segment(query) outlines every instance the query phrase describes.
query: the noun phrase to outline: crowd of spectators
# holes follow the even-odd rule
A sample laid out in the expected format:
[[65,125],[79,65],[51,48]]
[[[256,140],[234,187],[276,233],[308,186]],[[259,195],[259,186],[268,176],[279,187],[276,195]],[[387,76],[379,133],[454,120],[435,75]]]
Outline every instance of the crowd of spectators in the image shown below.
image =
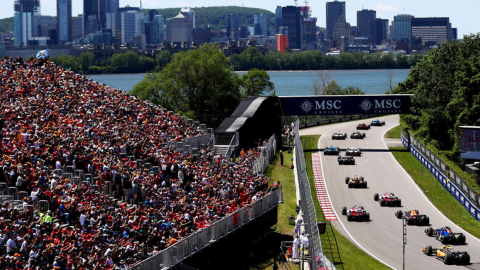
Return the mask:
[[460,144],[462,153],[463,152],[480,152],[480,130],[478,129],[466,129],[462,128],[461,131]]
[[[204,133],[177,115],[123,92],[95,82],[56,65],[47,59],[26,61],[19,59],[4,58],[0,63],[0,140],[0,183],[27,192],[28,196],[20,207],[9,200],[3,202],[0,211],[0,269],[124,269],[159,252],[196,231],[211,224],[260,198],[270,191],[279,187],[279,183],[268,186],[270,179],[253,173],[252,166],[259,153],[257,149],[243,150],[238,160],[214,159],[209,145],[202,148],[198,157],[186,152],[176,152],[166,146],[167,141],[181,141]],[[82,170],[90,176],[82,183],[62,174],[68,166]],[[38,212],[38,201],[48,201],[48,211]],[[133,156],[144,161],[137,162],[125,156]],[[143,165],[147,163],[158,166],[158,170]],[[116,199],[106,195],[110,188]],[[34,211],[26,205],[34,205]],[[91,186],[99,186],[95,191]]]

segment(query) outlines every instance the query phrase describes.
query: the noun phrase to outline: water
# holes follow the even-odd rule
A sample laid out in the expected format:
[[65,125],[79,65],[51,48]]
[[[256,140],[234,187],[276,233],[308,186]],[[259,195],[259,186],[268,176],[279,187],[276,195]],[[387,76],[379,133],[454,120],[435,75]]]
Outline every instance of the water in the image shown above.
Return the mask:
[[[352,86],[360,88],[367,94],[383,94],[389,90],[388,81],[388,74],[389,70],[337,70],[332,72],[332,77],[343,88]],[[273,71],[269,73],[271,81],[274,83],[277,96],[299,96],[312,95],[315,80],[318,76],[318,71],[303,71],[281,72]],[[94,80],[109,85],[121,90],[130,91],[134,85],[142,80],[145,74],[110,74],[106,75],[88,75]],[[393,84],[396,85],[405,80],[410,70],[390,70],[393,75]],[[239,72],[240,75],[246,72]]]

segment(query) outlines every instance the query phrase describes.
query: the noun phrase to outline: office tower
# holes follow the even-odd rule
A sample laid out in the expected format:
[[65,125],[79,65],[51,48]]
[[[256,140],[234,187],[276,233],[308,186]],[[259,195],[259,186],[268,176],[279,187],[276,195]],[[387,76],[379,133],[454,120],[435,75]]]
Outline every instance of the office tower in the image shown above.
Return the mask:
[[72,0],[57,0],[57,23],[58,41],[61,45],[72,41]]
[[193,30],[192,38],[194,43],[198,45],[199,45],[210,42],[212,34],[210,27],[203,25],[204,26],[196,27]]
[[411,19],[415,17],[407,14],[404,14],[400,15],[394,16],[394,34],[393,36],[395,40],[400,41],[404,39],[408,40],[410,43],[411,39]]
[[448,17],[438,18],[433,18],[411,18],[411,36],[412,40],[411,42],[413,50],[422,50],[431,48],[440,43],[448,41],[452,39],[452,34],[451,25]]
[[112,37],[115,37],[116,34],[115,33],[117,29],[116,26],[116,14],[112,13],[107,13],[106,16],[106,29],[111,29]]
[[35,17],[40,11],[40,0],[14,0],[14,35],[15,39],[14,44],[16,46],[24,46],[28,45],[28,41],[32,39],[32,37],[38,36],[38,24],[34,21],[36,21]]
[[180,12],[176,17],[167,19],[166,24],[166,31],[167,41],[172,42],[185,42],[192,43],[192,25],[189,19]]
[[361,37],[365,37],[369,38],[369,40],[373,39],[374,35],[374,22],[376,18],[376,11],[372,10],[362,9],[361,11],[357,11],[357,20],[358,36]]
[[[288,35],[280,34],[278,34],[277,37],[277,50],[281,52],[285,53],[287,48],[289,48],[289,39]],[[279,30],[280,32],[280,29]]]
[[293,6],[282,7],[282,26],[288,28],[289,38],[289,48],[294,49],[301,49],[302,42],[301,21],[300,12],[300,8]]
[[129,43],[133,42],[133,38],[137,35],[144,35],[144,15],[142,12],[131,10],[132,11],[122,12],[121,16],[122,20],[122,43]]
[[107,14],[109,13],[116,17],[115,21],[116,25],[116,29],[121,26],[116,23],[117,19],[120,20],[117,16],[119,9],[119,0],[84,0],[83,5],[84,11],[83,15],[84,21],[84,36],[87,36],[89,34],[95,34],[95,32],[107,27]]
[[254,15],[254,35],[257,35],[268,36],[269,24],[269,19],[268,15],[261,14],[259,15]]
[[396,22],[392,21],[390,26],[389,27],[389,39],[394,39],[395,37],[395,23]]
[[157,44],[158,45],[162,43],[164,38],[164,27],[163,27],[165,23],[164,17],[161,15],[155,15],[153,18],[153,44]]
[[280,28],[282,25],[282,8],[281,6],[277,6],[275,13],[275,33],[279,33]]
[[237,39],[240,35],[240,31],[239,18],[236,14],[235,16],[233,13],[229,15],[227,15],[227,37],[233,40]]
[[83,38],[83,19],[81,13],[79,16],[75,17],[72,18],[72,40],[77,40],[75,39]]
[[456,28],[451,28],[452,32],[452,40],[458,40],[458,29]]
[[373,44],[377,45],[381,45],[383,40],[386,40],[388,36],[388,19],[384,19],[378,18],[374,20],[374,36]]
[[140,12],[140,8],[139,7],[135,7],[125,6],[127,7],[120,8],[120,7],[118,8],[116,13],[115,20],[116,30],[121,32],[122,26],[121,21],[121,15],[123,12],[132,11],[136,11]]
[[341,16],[346,17],[346,5],[344,1],[340,2],[337,0],[333,1],[335,2],[327,2],[326,5],[326,39],[329,40],[333,38],[333,29],[335,24]]
[[153,34],[154,36],[153,22],[144,22],[144,24],[145,40],[146,44],[153,44]]
[[305,50],[312,50],[316,48],[317,36],[317,28],[316,26],[317,18],[313,17],[310,17],[310,6],[301,6],[300,8],[299,6],[300,12],[301,29],[302,37],[302,43],[301,48]]
[[182,13],[188,20],[192,26],[192,29],[195,28],[195,12],[189,7],[184,7],[186,8],[181,8],[180,13]]
[[342,37],[348,38],[349,40],[351,31],[350,23],[346,22],[346,18],[342,15],[337,21],[334,25],[333,30],[333,38],[332,36],[333,42],[332,47],[338,47],[341,45],[341,41]]

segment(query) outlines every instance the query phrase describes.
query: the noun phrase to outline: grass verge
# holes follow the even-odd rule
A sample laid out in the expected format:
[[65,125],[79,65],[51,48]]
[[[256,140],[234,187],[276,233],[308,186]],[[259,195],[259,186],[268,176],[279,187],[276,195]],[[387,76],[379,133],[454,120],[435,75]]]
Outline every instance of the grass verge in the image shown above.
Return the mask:
[[314,135],[312,136],[302,136],[302,143],[304,151],[305,159],[307,166],[307,172],[309,177],[312,196],[313,196],[317,218],[317,222],[326,222],[327,226],[326,233],[321,235],[322,245],[323,251],[327,258],[334,263],[338,270],[363,269],[389,269],[389,268],[364,252],[336,231],[325,218],[322,210],[317,198],[313,175],[311,154],[315,152],[320,135]]
[[402,129],[401,125],[398,126],[391,129],[386,133],[385,138],[389,138],[396,139],[401,137],[401,133]]
[[[436,179],[410,152],[398,151],[399,150],[406,150],[402,147],[393,147],[389,148],[394,156],[400,164],[407,172],[422,190],[427,197],[435,206],[439,210],[448,218],[467,231],[478,238],[480,238],[480,229],[479,222],[469,214],[469,213]],[[441,226],[446,226],[449,224],[445,224]]]

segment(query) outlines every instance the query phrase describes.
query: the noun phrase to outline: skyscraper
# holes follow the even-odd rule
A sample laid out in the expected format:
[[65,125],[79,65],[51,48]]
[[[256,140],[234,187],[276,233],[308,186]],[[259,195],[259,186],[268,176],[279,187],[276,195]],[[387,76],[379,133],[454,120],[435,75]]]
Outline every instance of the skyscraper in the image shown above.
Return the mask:
[[72,21],[72,0],[57,0],[57,24],[58,42],[62,44],[72,41],[72,28],[73,30]]
[[167,19],[166,23],[167,41],[172,42],[185,42],[192,43],[192,25],[189,19],[180,12],[176,17]]
[[234,40],[240,36],[240,32],[239,17],[236,15],[233,14],[227,15],[227,37],[232,39],[233,40]]
[[181,8],[180,13],[182,13],[188,20],[192,26],[192,29],[195,28],[195,12],[189,7],[184,7],[186,8]]
[[333,29],[335,24],[341,16],[346,17],[346,5],[344,1],[340,2],[337,0],[333,1],[335,2],[327,2],[326,5],[326,39],[329,40],[334,37],[333,36]]
[[164,38],[164,31],[163,27],[165,23],[164,17],[161,15],[155,15],[153,18],[153,44],[161,44]]
[[341,45],[341,41],[342,37],[347,38],[349,39],[350,37],[351,28],[349,23],[347,22],[346,21],[345,17],[342,15],[337,21],[334,26],[333,31],[333,38],[332,36],[333,42],[332,47],[337,47]]
[[374,22],[376,18],[376,11],[372,10],[362,9],[361,11],[357,11],[357,18],[358,36],[361,37],[366,37],[370,39],[373,39],[374,35]]
[[406,39],[411,42],[411,19],[415,17],[407,14],[403,14],[401,15],[394,16],[394,39],[398,41],[401,41],[402,39]]
[[130,10],[132,11],[122,12],[121,16],[122,20],[121,22],[122,28],[122,43],[131,43],[136,35],[144,35],[144,15],[142,12]]
[[452,39],[451,25],[448,17],[438,18],[428,18],[411,18],[411,34],[412,40],[411,42],[413,50],[422,50],[431,48],[436,45],[450,40]]
[[288,6],[282,8],[282,27],[288,27],[289,43],[289,48],[294,49],[301,49],[302,41],[301,23],[300,16],[300,8],[295,6]]
[[119,8],[119,0],[84,0],[83,5],[84,11],[83,15],[84,21],[84,36],[87,36],[89,34],[93,34],[97,31],[103,28],[107,28],[107,13],[114,14],[115,18],[116,29],[117,28],[122,26],[116,22],[122,20],[117,15]]
[[280,28],[282,25],[282,8],[281,6],[277,6],[275,13],[275,30],[278,35]]
[[254,35],[259,35],[268,36],[269,24],[269,19],[268,15],[261,14],[259,15],[254,15]]
[[378,18],[374,20],[374,37],[373,44],[377,45],[381,45],[383,40],[387,39],[388,37],[388,25],[389,21],[388,19],[384,19]]
[[25,46],[29,43],[27,42],[32,39],[32,37],[36,36],[35,33],[38,33],[38,27],[35,22],[35,15],[39,13],[40,9],[40,0],[14,0],[14,35],[15,39],[14,44],[16,46]]

